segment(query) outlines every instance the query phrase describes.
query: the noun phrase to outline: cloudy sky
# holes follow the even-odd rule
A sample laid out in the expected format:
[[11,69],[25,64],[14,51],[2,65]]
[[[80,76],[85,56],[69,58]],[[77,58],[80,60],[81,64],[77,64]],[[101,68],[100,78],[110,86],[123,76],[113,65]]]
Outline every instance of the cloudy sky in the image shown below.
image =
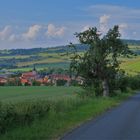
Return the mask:
[[74,34],[76,32],[80,32],[92,27],[96,26],[100,31],[104,33],[110,28],[114,25],[119,25],[121,34],[122,34],[122,38],[133,39],[140,39],[140,0],[119,0],[115,1],[111,0],[0,0],[0,49],[21,48],[46,47],[56,46],[61,45],[69,44],[69,42],[77,43]]

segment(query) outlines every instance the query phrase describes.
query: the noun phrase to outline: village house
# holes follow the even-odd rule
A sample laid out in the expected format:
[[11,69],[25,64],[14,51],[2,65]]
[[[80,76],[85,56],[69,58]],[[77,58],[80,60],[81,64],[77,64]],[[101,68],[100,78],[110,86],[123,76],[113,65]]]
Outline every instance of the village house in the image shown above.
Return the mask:
[[3,85],[7,83],[7,78],[2,76],[0,76],[0,85]]
[[34,65],[34,69],[30,72],[28,72],[22,73],[22,74],[20,78],[22,86],[23,85],[27,85],[25,84],[29,85],[33,85],[34,80],[35,81],[41,84],[42,85],[43,85],[48,82],[48,77],[43,77],[39,74],[38,73]]
[[71,80],[70,76],[69,75],[57,74],[50,74],[52,75],[48,75],[48,82],[50,82],[55,85],[57,85],[57,81],[59,80],[63,80],[66,81],[66,84],[69,85]]
[[27,84],[32,85],[32,81],[37,80],[35,79],[39,78],[39,76],[36,71],[30,71],[32,72],[27,72],[22,74],[20,78],[21,80],[22,85],[23,85]]
[[33,81],[38,79],[39,77],[39,76],[36,70],[35,65],[33,69],[31,72],[27,72],[23,73],[22,74],[20,78],[22,86],[23,85],[27,85],[25,84],[29,85],[33,85],[32,84]]

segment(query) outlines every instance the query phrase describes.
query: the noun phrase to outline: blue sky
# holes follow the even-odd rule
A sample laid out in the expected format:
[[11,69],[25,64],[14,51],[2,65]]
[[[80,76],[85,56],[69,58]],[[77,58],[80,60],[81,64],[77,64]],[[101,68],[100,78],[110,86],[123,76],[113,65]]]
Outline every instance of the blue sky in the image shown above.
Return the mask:
[[0,0],[0,49],[21,48],[44,47],[48,47],[68,44],[70,42],[77,42],[73,34],[76,32],[80,32],[92,27],[96,26],[101,32],[105,33],[111,27],[116,24],[120,26],[120,31],[122,35],[122,38],[135,39],[140,39],[140,0],[119,0],[115,1],[111,0]]

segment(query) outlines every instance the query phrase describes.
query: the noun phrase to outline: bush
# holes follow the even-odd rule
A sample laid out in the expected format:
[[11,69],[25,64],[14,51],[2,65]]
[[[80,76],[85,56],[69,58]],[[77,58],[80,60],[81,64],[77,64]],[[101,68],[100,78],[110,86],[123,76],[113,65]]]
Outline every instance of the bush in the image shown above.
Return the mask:
[[42,84],[38,81],[34,80],[32,83],[32,86],[40,86]]
[[5,83],[0,83],[0,86],[5,86]]
[[77,107],[83,104],[89,100],[87,99],[84,100],[80,98],[70,98],[68,99],[64,97],[60,100],[40,101],[39,100],[35,101],[29,101],[11,104],[0,104],[0,134],[4,134],[5,133],[11,129],[20,126],[29,125],[35,120],[45,116],[46,118],[50,111],[53,112],[57,113],[60,112],[64,112],[62,113],[68,112],[74,109],[77,109]]
[[134,90],[139,89],[140,89],[140,75],[136,75],[138,76],[129,77],[128,81],[129,79],[129,87]]
[[79,85],[78,81],[74,80],[71,80],[70,85],[73,86],[79,86]]
[[8,104],[4,105],[0,104],[0,132],[1,134],[4,133],[13,126],[20,125],[30,124],[31,122],[37,118],[38,118],[46,114],[50,109],[50,103],[48,102],[36,101],[38,102],[25,102],[14,104]]
[[116,79],[111,80],[110,84],[110,88],[114,90],[110,90],[113,92],[111,93],[115,93],[112,91],[121,90],[121,92],[126,92],[129,87],[130,89],[135,90],[140,89],[140,75],[132,76],[130,76],[122,74],[117,77],[116,78]]
[[66,85],[67,81],[65,80],[57,80],[57,83],[56,81],[57,86],[62,86]]

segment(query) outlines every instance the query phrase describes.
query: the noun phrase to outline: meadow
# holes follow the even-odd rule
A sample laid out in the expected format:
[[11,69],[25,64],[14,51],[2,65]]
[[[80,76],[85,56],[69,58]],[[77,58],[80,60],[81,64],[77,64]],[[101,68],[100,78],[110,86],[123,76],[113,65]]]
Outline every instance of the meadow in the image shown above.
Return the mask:
[[54,87],[56,86],[50,87],[42,86],[36,87],[38,86],[30,87],[16,87],[10,86],[12,87],[0,87],[0,102],[7,103],[11,103],[27,101],[44,100],[56,100],[72,98],[76,98],[76,93],[80,92],[81,88],[79,87]]
[[121,61],[123,61],[121,65],[119,66],[124,70],[125,70],[126,73],[130,75],[136,75],[140,73],[140,57],[138,54],[138,56],[130,58],[127,58],[126,60],[126,58]]

